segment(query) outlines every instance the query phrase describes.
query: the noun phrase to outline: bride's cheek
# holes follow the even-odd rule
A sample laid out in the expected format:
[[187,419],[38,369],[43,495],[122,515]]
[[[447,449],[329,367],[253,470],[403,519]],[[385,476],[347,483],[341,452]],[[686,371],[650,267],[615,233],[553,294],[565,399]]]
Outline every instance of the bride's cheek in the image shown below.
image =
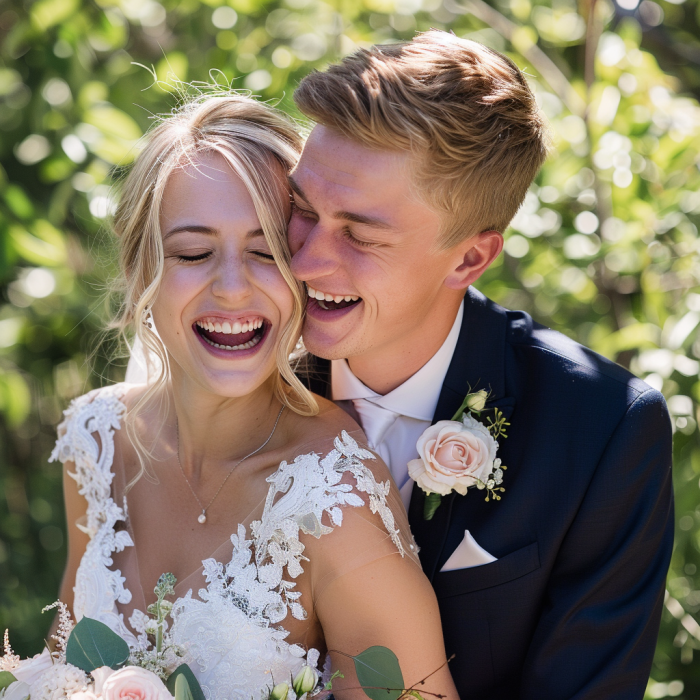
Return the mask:
[[279,324],[281,328],[285,326],[287,322],[293,313],[294,307],[294,296],[286,281],[279,270],[276,266],[268,265],[257,275],[258,288],[262,290],[276,308],[279,314]]

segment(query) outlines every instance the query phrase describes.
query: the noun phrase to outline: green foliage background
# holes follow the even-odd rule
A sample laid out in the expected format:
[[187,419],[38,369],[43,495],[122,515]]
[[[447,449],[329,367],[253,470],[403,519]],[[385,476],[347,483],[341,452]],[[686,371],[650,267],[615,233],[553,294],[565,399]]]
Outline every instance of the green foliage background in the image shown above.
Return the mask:
[[646,697],[700,698],[700,664],[693,661],[700,646],[700,442],[698,438],[700,285],[698,223],[700,219],[700,70],[699,0],[618,0],[471,0],[70,0],[5,1],[0,7],[0,626],[10,628],[17,653],[38,653],[50,621],[39,610],[56,598],[65,555],[60,469],[47,461],[61,414],[69,399],[99,384],[120,380],[124,364],[107,361],[105,352],[87,361],[106,318],[103,290],[113,271],[104,223],[112,208],[110,178],[134,158],[139,140],[155,114],[169,111],[176,101],[172,89],[153,80],[168,81],[169,75],[192,81],[216,81],[253,91],[295,113],[290,95],[301,76],[362,45],[410,38],[417,29],[445,28],[508,53],[526,72],[553,129],[554,149],[507,236],[506,252],[477,286],[504,306],[527,309],[534,317],[627,366],[666,394],[674,423],[677,535],[660,638]]

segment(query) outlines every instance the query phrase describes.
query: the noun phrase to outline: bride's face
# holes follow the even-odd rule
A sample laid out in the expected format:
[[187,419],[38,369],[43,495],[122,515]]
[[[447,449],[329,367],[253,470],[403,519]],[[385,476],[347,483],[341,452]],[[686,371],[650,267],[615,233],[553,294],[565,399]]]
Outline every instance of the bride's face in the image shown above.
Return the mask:
[[160,216],[165,262],[164,275],[152,312],[156,328],[170,356],[174,381],[191,380],[205,390],[222,397],[241,397],[253,392],[276,371],[275,355],[280,334],[293,313],[293,295],[275,263],[263,233],[252,199],[243,183],[219,154],[202,154],[195,164],[177,170],[170,176],[164,194]]

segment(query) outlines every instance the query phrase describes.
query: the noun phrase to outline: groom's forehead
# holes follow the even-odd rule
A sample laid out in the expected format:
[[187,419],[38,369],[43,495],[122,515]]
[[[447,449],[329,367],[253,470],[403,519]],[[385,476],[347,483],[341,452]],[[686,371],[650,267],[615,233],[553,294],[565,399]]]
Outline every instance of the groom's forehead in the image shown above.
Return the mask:
[[318,125],[310,135],[297,166],[292,174],[293,181],[305,188],[310,187],[337,190],[338,194],[373,188],[380,182],[386,187],[388,175],[392,174],[394,179],[404,169],[407,157],[404,153],[374,149],[349,139]]

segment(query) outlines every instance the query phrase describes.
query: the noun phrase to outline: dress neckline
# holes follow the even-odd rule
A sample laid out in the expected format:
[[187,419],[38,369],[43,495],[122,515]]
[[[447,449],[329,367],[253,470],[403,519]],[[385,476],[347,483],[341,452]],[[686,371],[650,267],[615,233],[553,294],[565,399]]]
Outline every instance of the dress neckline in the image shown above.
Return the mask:
[[[298,538],[302,532],[319,537],[330,532],[342,523],[341,505],[362,506],[365,501],[341,480],[347,471],[355,477],[356,490],[368,494],[372,511],[379,513],[400,554],[405,554],[391,511],[385,503],[391,482],[377,482],[362,460],[374,460],[374,454],[360,447],[346,431],[334,439],[334,448],[323,457],[314,452],[296,456],[292,462],[282,461],[266,481],[270,482],[261,518],[250,523],[250,535],[242,523],[231,536],[232,556],[227,564],[210,557],[201,562],[207,588],[199,591],[204,603],[217,595],[243,607],[249,618],[265,626],[279,624],[290,613],[300,621],[307,617],[294,581],[303,572],[304,546]],[[87,524],[83,529],[91,538],[80,565],[76,579],[76,620],[85,615],[101,620],[123,637],[133,649],[148,644],[137,607],[129,620],[136,634],[128,628],[117,605],[132,603],[132,593],[119,569],[112,569],[114,554],[134,545],[130,529],[115,529],[119,521],[128,527],[128,507],[125,498],[121,508],[112,497],[114,437],[127,412],[123,399],[130,385],[118,384],[76,399],[65,413],[66,419],[59,427],[59,439],[50,459],[74,462],[76,472],[70,475],[77,480],[88,503]],[[194,600],[191,591],[177,599],[176,606]],[[99,435],[100,447],[92,436]],[[323,524],[324,514],[331,525]]]

